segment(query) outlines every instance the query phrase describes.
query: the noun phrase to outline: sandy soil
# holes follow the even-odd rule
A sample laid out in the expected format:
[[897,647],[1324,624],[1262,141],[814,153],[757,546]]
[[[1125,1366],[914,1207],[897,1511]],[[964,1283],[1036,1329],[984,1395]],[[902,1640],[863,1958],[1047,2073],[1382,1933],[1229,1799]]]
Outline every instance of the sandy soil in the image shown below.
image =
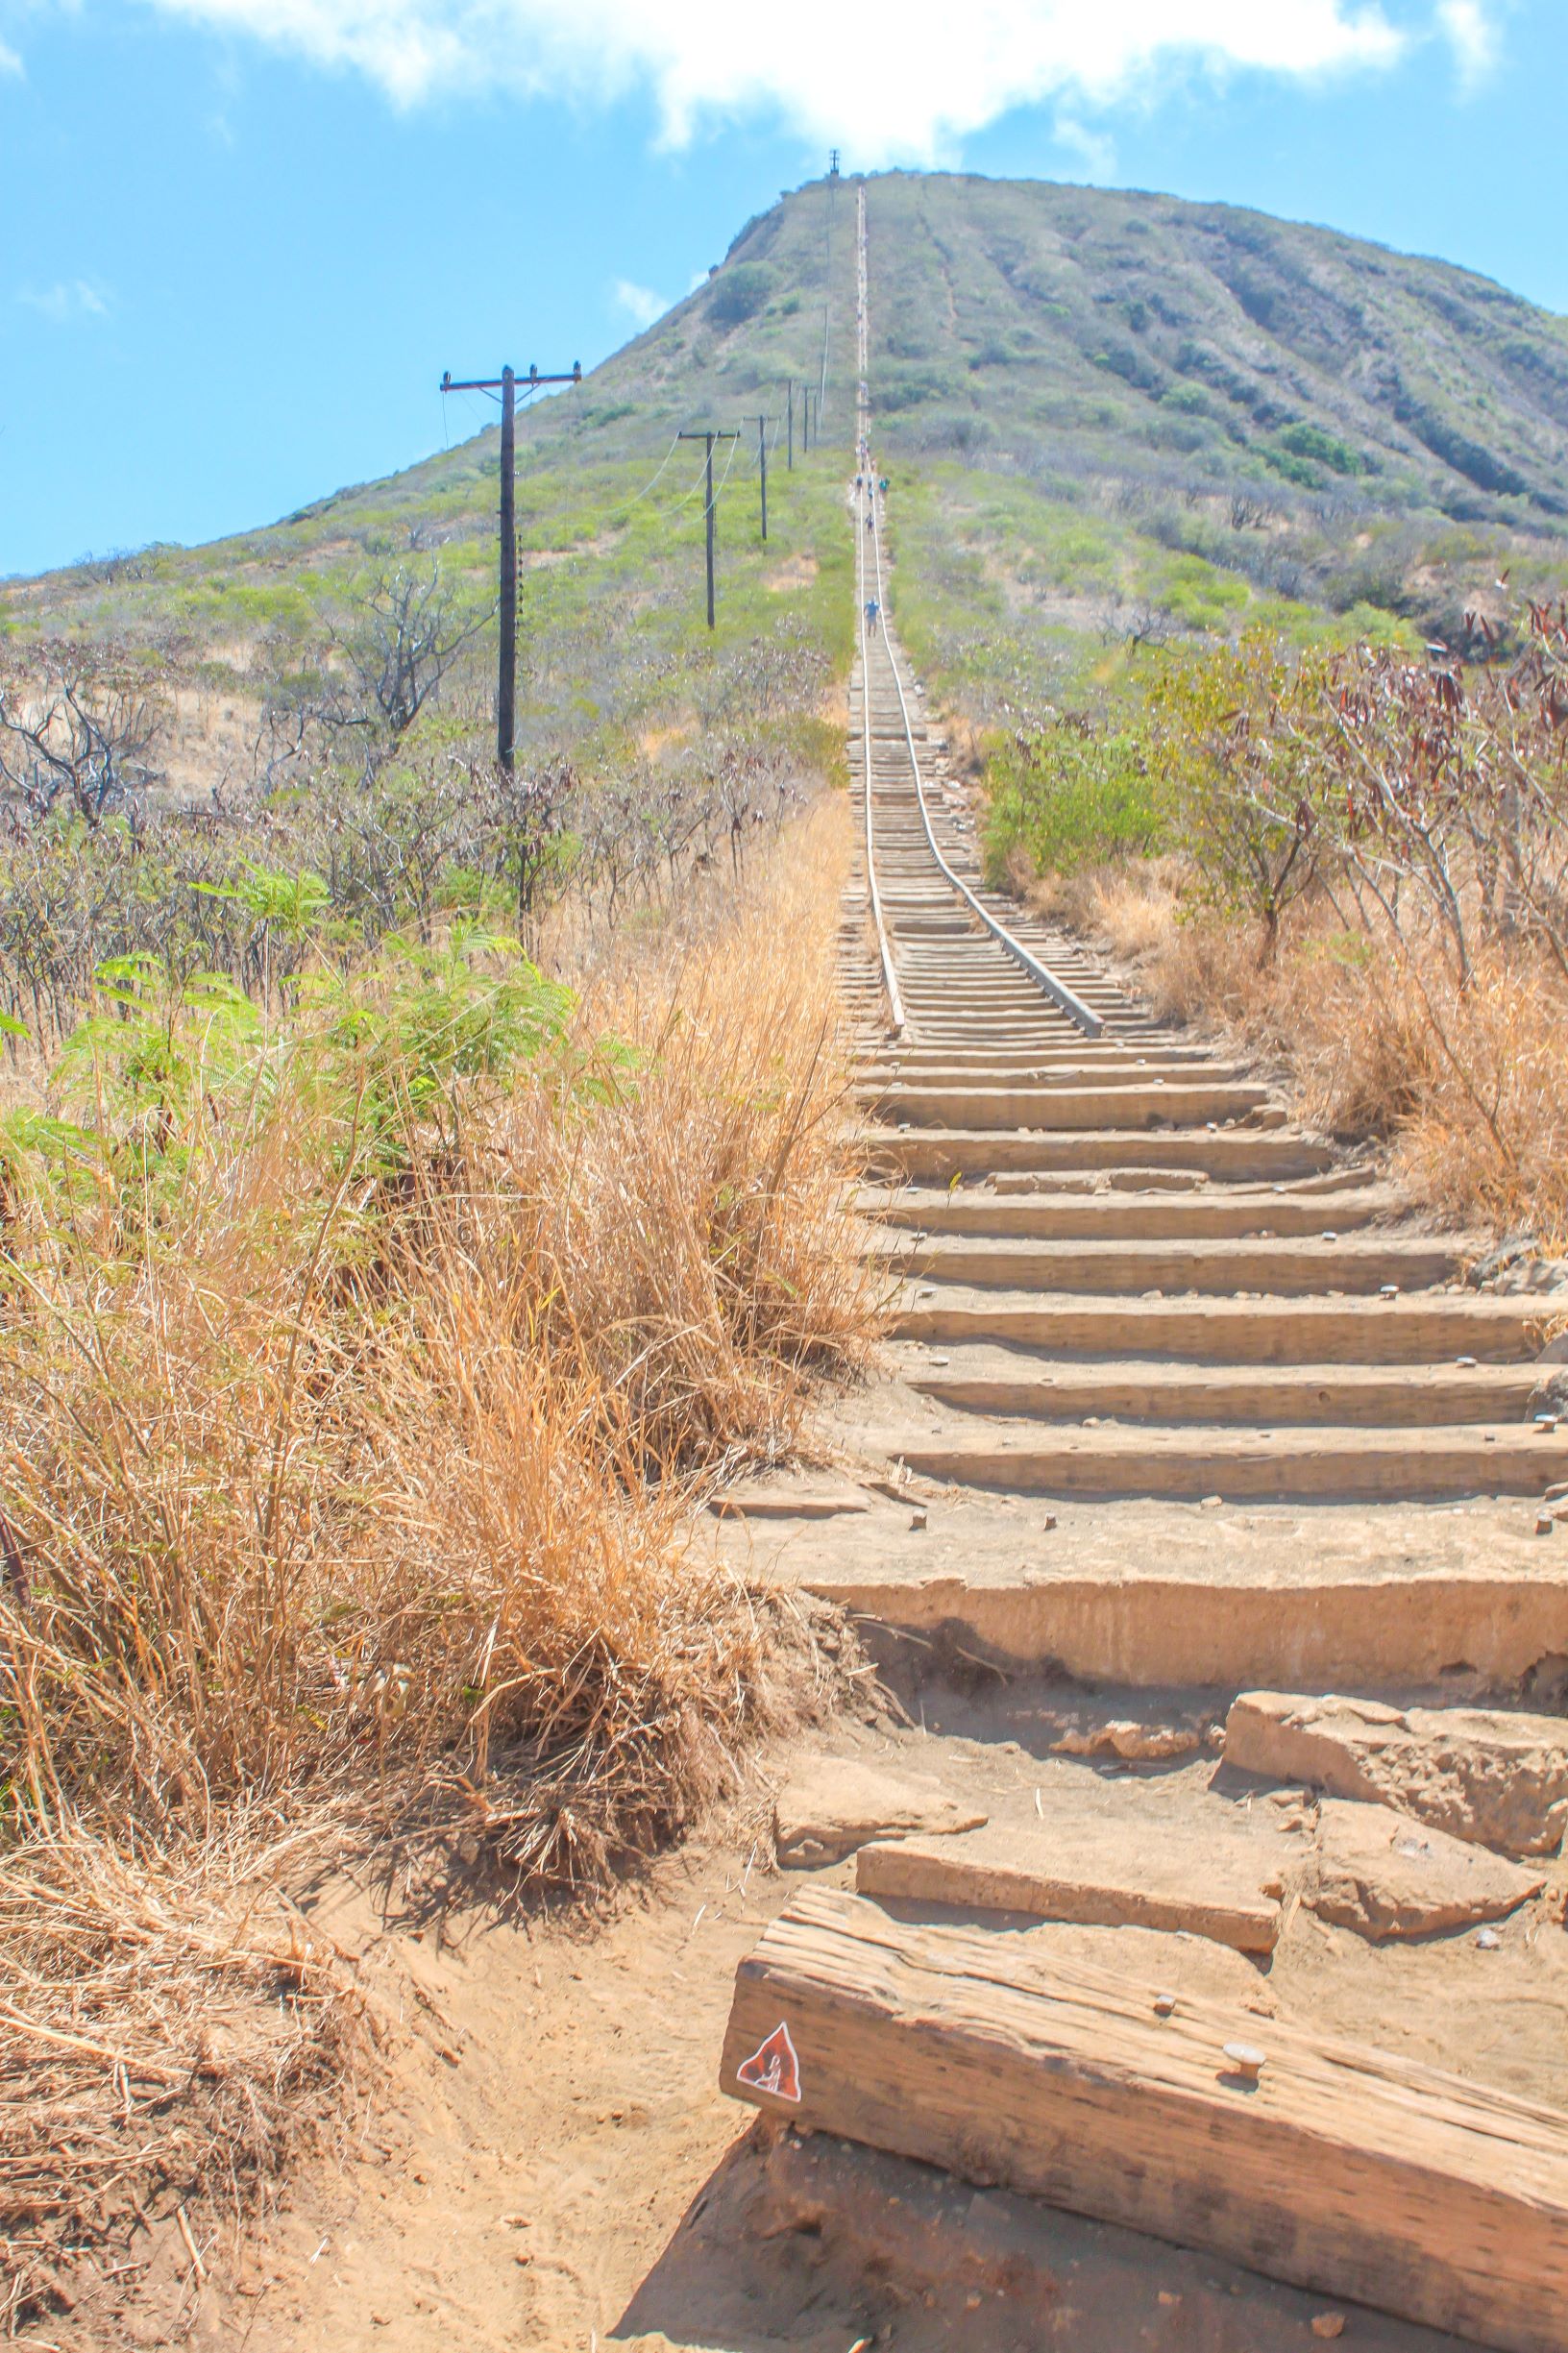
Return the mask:
[[[332,1880],[314,1893],[315,1919],[361,1958],[366,1984],[399,2020],[388,2072],[333,2156],[305,2168],[270,2222],[203,2248],[211,2276],[196,2292],[179,2238],[162,2238],[125,2332],[87,2329],[74,2344],[241,2343],[259,2353],[426,2349],[436,2335],[468,2347],[577,2353],[620,2343],[732,2353],[846,2353],[858,2342],[997,2353],[1057,2341],[1090,2353],[1258,2353],[1314,2341],[1311,2321],[1337,2308],[1221,2264],[837,2143],[782,2144],[716,2091],[716,2069],[736,1965],[807,1875],[772,1866],[771,1793],[821,1735],[773,1748],[747,1797],[597,1920],[508,1918],[486,1904]],[[1088,1960],[1342,2034],[1384,2043],[1531,2096],[1568,2100],[1568,1952],[1559,1865],[1545,1898],[1505,1924],[1497,1950],[1458,1936],[1392,1953],[1297,1910],[1269,1965],[1200,1939],[1139,1930],[992,1924],[1041,1955]],[[1136,1806],[1163,1844],[1201,1851],[1216,1828],[1284,1853],[1300,1835],[1290,1812],[1257,1799],[1201,1742],[1213,1706],[1203,1693],[1139,1694],[1144,1720],[1193,1728],[1201,1745],[1164,1769],[1054,1755],[1063,1731],[1089,1732],[1127,1701],[1025,1682],[972,1693],[928,1684],[905,1726],[887,1714],[835,1727],[828,1751],[935,1775],[1004,1825],[1067,1808],[1110,1821]],[[1357,2310],[1347,2319],[1346,2343],[1402,2353],[1451,2341]],[[811,1876],[852,1885],[852,1861]]]

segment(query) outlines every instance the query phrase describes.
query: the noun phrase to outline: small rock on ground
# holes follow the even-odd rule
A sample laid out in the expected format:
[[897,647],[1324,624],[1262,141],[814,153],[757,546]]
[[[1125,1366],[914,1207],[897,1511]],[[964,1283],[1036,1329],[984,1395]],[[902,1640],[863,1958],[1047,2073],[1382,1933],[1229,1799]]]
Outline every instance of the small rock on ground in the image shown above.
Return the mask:
[[1225,1735],[1226,1762],[1272,1780],[1316,1785],[1332,1796],[1391,1805],[1455,1836],[1514,1854],[1556,1852],[1568,1825],[1568,1723],[1552,1717],[1477,1708],[1404,1710],[1364,1699],[1257,1691],[1240,1694],[1228,1712]]
[[1054,1753],[1086,1757],[1114,1755],[1127,1761],[1162,1761],[1195,1753],[1202,1745],[1202,1732],[1189,1726],[1150,1725],[1129,1720],[1115,1720],[1087,1730],[1069,1729],[1052,1744]]
[[1308,1900],[1319,1916],[1374,1941],[1432,1934],[1504,1917],[1541,1890],[1545,1876],[1384,1806],[1330,1799],[1321,1806],[1318,1875]]
[[955,1832],[983,1826],[989,1816],[954,1799],[932,1777],[866,1764],[854,1759],[821,1757],[802,1766],[780,1794],[775,1806],[775,1839],[779,1862],[800,1868],[820,1867],[842,1859],[869,1841],[893,1831]]

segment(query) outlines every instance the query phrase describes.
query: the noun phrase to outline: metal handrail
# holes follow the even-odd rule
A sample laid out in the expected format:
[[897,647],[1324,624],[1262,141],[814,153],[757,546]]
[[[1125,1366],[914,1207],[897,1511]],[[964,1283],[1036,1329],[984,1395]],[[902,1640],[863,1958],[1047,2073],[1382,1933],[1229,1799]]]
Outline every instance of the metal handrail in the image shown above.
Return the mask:
[[[947,863],[935,838],[914,740],[907,701],[888,630],[883,593],[880,525],[876,516],[874,485],[870,494],[879,624],[898,697],[909,758],[924,832],[933,856],[943,874],[995,938],[1061,1010],[1092,1040],[1103,1035],[1104,1020],[1088,1006],[1047,967],[1008,931]],[[865,670],[864,635],[865,607],[862,601],[863,674]],[[870,749],[868,722],[868,763]]]

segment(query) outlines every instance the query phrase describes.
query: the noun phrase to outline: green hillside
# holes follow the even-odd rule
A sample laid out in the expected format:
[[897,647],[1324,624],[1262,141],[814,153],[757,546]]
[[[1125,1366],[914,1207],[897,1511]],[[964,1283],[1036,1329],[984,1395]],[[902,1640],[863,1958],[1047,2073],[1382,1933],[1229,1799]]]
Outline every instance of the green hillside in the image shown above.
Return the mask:
[[1054,185],[898,175],[872,184],[873,380],[884,443],[912,477],[900,512],[910,566],[900,606],[920,655],[983,716],[999,716],[1115,660],[1120,648],[1163,637],[1269,621],[1286,632],[1451,634],[1471,605],[1498,607],[1497,575],[1510,568],[1515,587],[1553,586],[1561,576],[1568,495],[1568,325],[1468,272],[1231,208]]
[[906,449],[1004,457],[1043,481],[1068,487],[1089,471],[1160,482],[1247,483],[1341,495],[1382,512],[1428,508],[1460,521],[1552,527],[1568,514],[1568,324],[1463,271],[1225,207],[1048,184],[897,176],[873,184],[870,205],[878,294],[875,356],[878,407]]
[[[901,612],[921,658],[984,719],[1113,666],[1125,647],[1264,619],[1291,634],[1450,631],[1508,568],[1516,589],[1557,580],[1568,528],[1568,325],[1470,273],[1258,214],[1148,195],[939,175],[886,174],[869,181],[873,405],[884,460],[897,470]],[[709,281],[569,394],[526,418],[520,434],[525,732],[544,747],[648,726],[690,696],[690,666],[780,631],[839,670],[846,659],[847,553],[837,494],[852,428],[854,183],[816,182],[747,224]],[[386,480],[336,493],[277,525],[196,551],[161,548],[3,591],[11,626],[188,639],[236,689],[304,654],[379,566],[434,559],[478,615],[492,591],[497,441],[492,429]],[[671,437],[703,423],[744,427],[720,499],[721,631],[713,649],[701,629],[699,453]],[[781,417],[784,383],[825,382],[821,447],[789,475],[773,450],[769,549],[757,535],[756,414]]]

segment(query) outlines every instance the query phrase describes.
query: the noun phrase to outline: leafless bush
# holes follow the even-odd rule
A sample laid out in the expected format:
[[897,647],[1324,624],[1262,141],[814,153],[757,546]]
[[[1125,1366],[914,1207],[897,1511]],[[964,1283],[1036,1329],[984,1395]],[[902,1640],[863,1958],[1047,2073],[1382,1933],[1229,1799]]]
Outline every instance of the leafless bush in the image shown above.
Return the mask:
[[111,642],[44,641],[25,655],[12,654],[0,669],[0,792],[9,802],[11,822],[43,816],[61,803],[91,828],[111,812],[139,810],[142,796],[159,774],[155,756],[168,720],[170,691],[176,673],[169,659],[154,663]]
[[[1296,1062],[1324,1117],[1356,1133],[1393,1137],[1426,1197],[1455,1210],[1533,1224],[1543,1238],[1568,1233],[1568,605],[1529,606],[1516,623],[1522,649],[1514,659],[1461,659],[1437,647],[1423,661],[1377,648],[1297,656],[1259,635],[1172,668],[1153,699],[1156,750],[1188,862],[1181,893],[1209,919],[1162,925],[1143,900],[1132,912],[1147,940],[1157,996],[1168,1011],[1219,1013]],[[1471,651],[1495,655],[1504,641],[1497,626],[1471,617]]]
[[1118,593],[1101,603],[1097,624],[1097,632],[1102,644],[1122,646],[1132,650],[1146,646],[1163,646],[1169,641],[1175,627],[1170,617],[1149,599],[1126,599]]
[[394,746],[408,732],[427,704],[437,695],[457,658],[491,617],[461,612],[436,557],[426,571],[400,566],[378,575],[356,594],[350,607],[329,619],[329,633],[342,672],[322,701],[322,718],[332,729],[366,729]]
[[[1568,981],[1568,605],[1529,607],[1525,650],[1506,670],[1438,658],[1418,664],[1382,651],[1340,666],[1335,677],[1328,752],[1334,785],[1345,795],[1340,861],[1344,883],[1364,920],[1369,902],[1399,941],[1407,941],[1412,918],[1440,941],[1459,987],[1467,985],[1478,944],[1517,933],[1543,948]],[[1474,623],[1482,643],[1496,642],[1492,624]]]
[[0,857],[0,1011],[46,1045],[69,1030],[110,959],[148,957],[178,985],[199,971],[223,974],[265,1001],[308,962],[348,959],[395,930],[426,939],[453,912],[468,911],[528,938],[552,903],[569,892],[593,928],[612,928],[632,907],[672,907],[721,857],[738,880],[753,843],[770,839],[804,807],[816,781],[779,748],[709,739],[679,766],[631,759],[599,778],[559,758],[502,771],[491,760],[438,750],[385,759],[371,772],[328,762],[302,733],[267,732],[266,781],[208,807],[105,817],[94,826],[58,808],[19,813]]

